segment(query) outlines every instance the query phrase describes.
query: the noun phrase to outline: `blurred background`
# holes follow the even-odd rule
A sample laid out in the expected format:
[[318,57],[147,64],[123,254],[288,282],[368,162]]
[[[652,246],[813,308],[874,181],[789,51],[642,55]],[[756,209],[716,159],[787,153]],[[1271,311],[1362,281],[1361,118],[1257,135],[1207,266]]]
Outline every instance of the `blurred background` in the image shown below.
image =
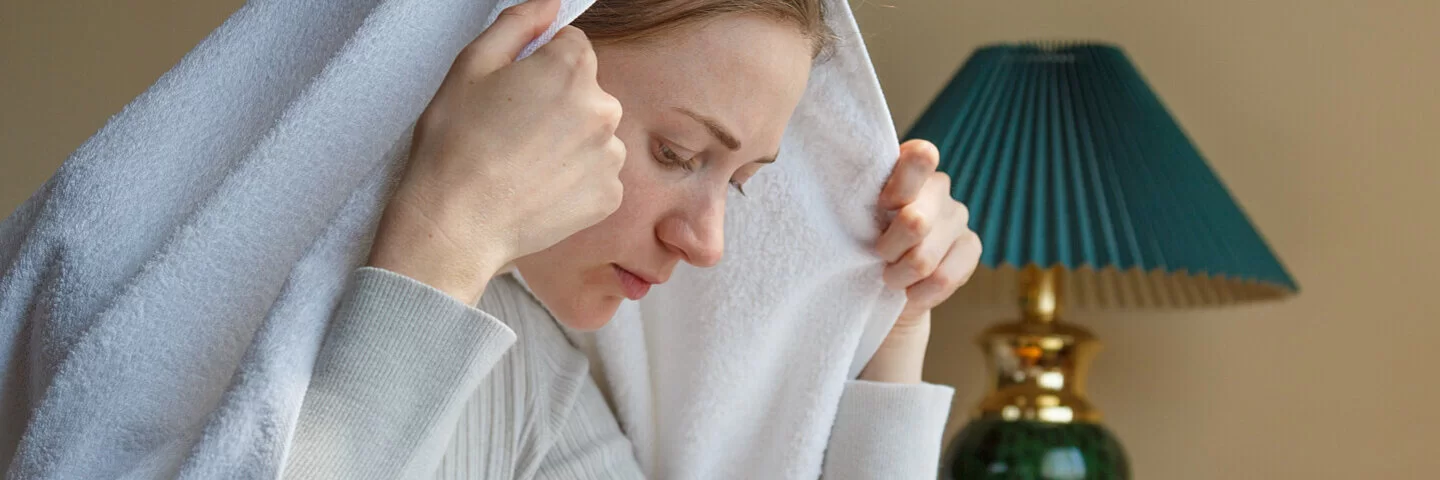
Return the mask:
[[[1068,317],[1098,333],[1107,346],[1092,368],[1089,392],[1127,448],[1136,479],[1440,479],[1440,387],[1433,355],[1440,351],[1440,294],[1427,292],[1440,278],[1440,151],[1427,134],[1440,127],[1440,1],[1228,0],[1205,1],[1035,0],[1017,2],[959,0],[851,1],[855,10],[899,130],[904,132],[975,47],[997,41],[1052,39],[1102,40],[1122,45],[1302,286],[1300,296],[1278,303],[1202,311],[1094,313]],[[0,1],[0,212],[8,216],[74,149],[243,2],[235,0],[192,2],[164,0],[38,2]],[[983,360],[973,340],[984,326],[1015,316],[1014,310],[977,308],[956,303],[938,311],[926,377],[958,387],[950,432],[960,427],[984,391]]]

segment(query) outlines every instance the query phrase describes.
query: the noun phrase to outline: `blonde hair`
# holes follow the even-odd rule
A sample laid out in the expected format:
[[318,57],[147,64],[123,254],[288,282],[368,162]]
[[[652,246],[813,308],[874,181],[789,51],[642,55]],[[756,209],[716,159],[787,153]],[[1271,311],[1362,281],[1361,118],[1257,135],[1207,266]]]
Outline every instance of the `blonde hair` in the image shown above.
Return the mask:
[[591,40],[599,44],[608,43],[637,42],[651,40],[702,21],[730,14],[751,14],[795,25],[812,42],[812,57],[819,57],[830,50],[835,41],[835,35],[825,22],[823,0],[598,0],[572,24],[586,33]]

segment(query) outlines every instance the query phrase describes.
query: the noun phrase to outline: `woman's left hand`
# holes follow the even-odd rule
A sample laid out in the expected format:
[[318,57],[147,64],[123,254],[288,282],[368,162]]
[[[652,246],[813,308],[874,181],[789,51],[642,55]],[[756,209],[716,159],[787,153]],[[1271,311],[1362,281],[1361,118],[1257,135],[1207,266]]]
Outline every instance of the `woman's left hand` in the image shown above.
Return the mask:
[[892,288],[906,290],[907,302],[895,325],[861,375],[861,379],[907,383],[918,383],[930,329],[930,310],[947,299],[968,280],[976,268],[982,249],[979,237],[968,228],[969,213],[966,207],[952,198],[950,178],[937,170],[940,155],[934,145],[924,140],[912,140],[900,145],[900,157],[879,198],[879,208],[890,213],[892,220],[878,239],[875,248],[888,264],[883,273],[885,283]]

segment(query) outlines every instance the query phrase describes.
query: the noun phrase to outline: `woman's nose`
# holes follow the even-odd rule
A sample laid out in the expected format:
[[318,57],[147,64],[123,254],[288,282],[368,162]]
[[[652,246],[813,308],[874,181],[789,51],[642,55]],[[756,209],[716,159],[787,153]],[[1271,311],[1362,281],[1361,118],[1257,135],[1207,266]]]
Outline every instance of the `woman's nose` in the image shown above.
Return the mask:
[[662,229],[662,240],[680,253],[686,262],[698,267],[711,267],[717,265],[723,257],[724,247],[724,195],[717,199],[708,199],[704,204],[669,218],[672,224]]

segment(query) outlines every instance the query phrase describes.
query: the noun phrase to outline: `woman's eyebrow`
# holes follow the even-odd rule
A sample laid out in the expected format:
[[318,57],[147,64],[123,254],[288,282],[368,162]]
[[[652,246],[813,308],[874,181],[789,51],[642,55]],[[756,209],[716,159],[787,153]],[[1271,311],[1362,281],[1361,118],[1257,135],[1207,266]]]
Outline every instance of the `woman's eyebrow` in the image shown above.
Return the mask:
[[740,149],[741,145],[739,141],[731,133],[712,118],[704,115],[699,114],[683,107],[674,107],[675,110],[688,116],[705,126],[710,133],[726,147],[730,150],[735,151]]
[[[695,112],[682,107],[674,107],[675,110],[688,116],[705,126],[712,135],[731,151],[736,151],[740,149],[741,144],[731,133],[712,118]],[[754,163],[769,164],[775,162],[778,154],[774,154],[755,160]]]

